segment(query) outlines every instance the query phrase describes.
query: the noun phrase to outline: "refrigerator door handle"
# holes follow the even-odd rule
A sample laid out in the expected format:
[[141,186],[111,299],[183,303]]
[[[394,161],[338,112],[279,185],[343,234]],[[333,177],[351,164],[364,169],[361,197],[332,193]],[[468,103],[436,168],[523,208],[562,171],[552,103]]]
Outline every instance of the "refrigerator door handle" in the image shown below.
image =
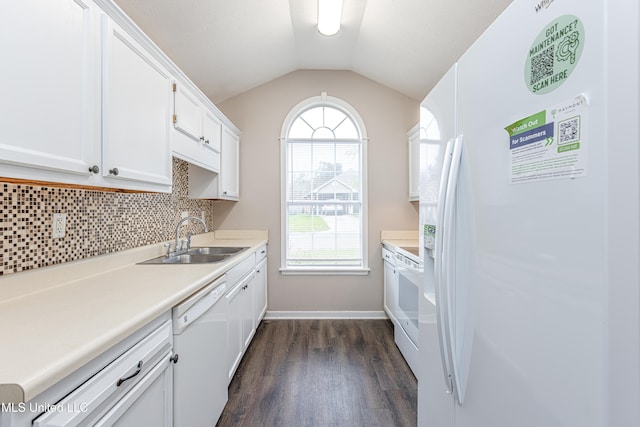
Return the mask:
[[445,309],[446,316],[445,321],[448,349],[450,372],[454,393],[461,406],[463,401],[461,372],[459,368],[456,346],[454,342],[456,335],[455,291],[456,284],[454,275],[455,261],[454,251],[455,225],[455,205],[458,181],[462,157],[463,141],[463,136],[459,135],[453,145],[444,207],[442,255],[442,275],[444,279]]
[[440,183],[434,252],[434,263],[435,289],[437,324],[441,360],[444,377],[448,393],[453,393],[453,385],[450,364],[450,346],[447,322],[447,296],[445,278],[443,274],[443,249],[445,226],[444,222],[445,212],[445,205],[447,198],[447,191],[454,144],[454,140],[452,139],[447,142],[442,171],[442,178]]

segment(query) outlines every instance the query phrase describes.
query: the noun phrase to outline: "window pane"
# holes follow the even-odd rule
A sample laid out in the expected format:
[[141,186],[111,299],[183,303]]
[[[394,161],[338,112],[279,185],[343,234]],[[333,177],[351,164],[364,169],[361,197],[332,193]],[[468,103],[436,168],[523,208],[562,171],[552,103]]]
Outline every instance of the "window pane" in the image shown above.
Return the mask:
[[299,118],[293,122],[289,131],[288,138],[310,138],[312,134],[313,130],[308,124]]
[[323,107],[316,107],[308,110],[301,114],[300,117],[310,125],[314,129],[324,126],[323,113]]
[[353,122],[349,118],[340,124],[334,131],[336,138],[341,139],[359,139],[359,134]]
[[313,169],[312,164],[312,145],[305,143],[289,143],[288,150],[289,156],[288,161],[289,169],[292,171],[309,172]]
[[324,125],[331,129],[335,129],[341,122],[347,118],[347,117],[343,112],[331,107],[326,107],[324,113]]
[[300,201],[309,200],[309,194],[311,193],[312,187],[311,175],[303,173],[292,173],[289,179],[287,201]]
[[313,133],[313,134],[312,138],[317,139],[336,139],[332,130],[326,127],[321,127],[316,129]]
[[[288,256],[290,265],[362,266],[362,243],[359,215],[352,215],[347,212],[350,207],[342,205],[324,205],[320,207],[311,205],[289,207],[288,240]],[[333,208],[339,206],[338,210]]]
[[350,144],[337,144],[335,156],[340,159],[342,167],[342,171],[352,171],[359,172],[360,168],[360,144],[348,143]]

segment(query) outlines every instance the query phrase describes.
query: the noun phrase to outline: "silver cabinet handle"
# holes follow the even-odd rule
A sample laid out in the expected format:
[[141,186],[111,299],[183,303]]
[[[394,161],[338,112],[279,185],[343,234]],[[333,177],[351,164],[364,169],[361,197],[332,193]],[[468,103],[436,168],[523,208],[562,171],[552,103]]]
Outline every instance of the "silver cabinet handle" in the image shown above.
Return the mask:
[[99,173],[99,169],[98,165],[92,165],[94,166],[89,167],[89,172],[96,174]]
[[116,176],[120,173],[119,172],[118,168],[114,168],[109,170],[109,174]]

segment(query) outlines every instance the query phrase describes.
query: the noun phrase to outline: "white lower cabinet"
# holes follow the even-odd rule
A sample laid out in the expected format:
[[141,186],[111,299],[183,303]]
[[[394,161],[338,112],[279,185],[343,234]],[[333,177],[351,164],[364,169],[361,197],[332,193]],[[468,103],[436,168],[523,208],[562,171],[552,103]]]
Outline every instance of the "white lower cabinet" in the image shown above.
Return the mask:
[[230,286],[226,295],[228,304],[227,347],[228,380],[231,381],[244,354],[251,342],[260,323],[266,312],[267,304],[267,294],[266,245],[259,248],[255,253],[248,257],[227,273],[227,282],[236,284]]
[[227,295],[229,314],[228,318],[227,353],[228,378],[230,383],[244,353],[255,333],[253,303],[253,292],[255,277],[255,271],[252,265],[250,270],[231,290]]
[[171,427],[173,420],[171,403],[167,404],[166,397],[171,394],[172,384],[171,378],[173,370],[171,362],[168,357],[161,362],[122,399],[106,414],[96,422],[94,426],[140,427],[145,425],[163,427]]
[[242,315],[243,305],[243,283],[238,283],[235,287],[228,292],[226,296],[228,305],[227,340],[227,345],[226,349],[227,357],[227,361],[228,381],[230,382],[233,376],[242,356],[243,344],[242,331],[243,319]]
[[248,347],[255,333],[256,324],[255,321],[255,313],[254,306],[256,282],[256,274],[254,269],[245,282],[246,283],[243,290],[242,305],[242,336],[243,350]]
[[398,277],[395,262],[394,253],[384,248],[382,250],[382,254],[384,266],[384,310],[395,326],[397,323],[396,313],[398,309]]
[[[31,427],[103,426],[136,427],[141,426],[172,427],[174,422],[174,370],[178,363],[186,363],[188,358],[175,357],[174,338],[171,313],[165,313],[71,374],[30,401],[22,404],[4,404],[0,413],[0,427]],[[216,351],[226,351],[226,372],[222,372],[220,381],[227,379],[226,387],[231,380],[267,309],[267,246],[263,245],[226,272],[225,316],[222,312],[222,332],[226,326],[226,350],[214,346]],[[188,305],[189,309],[197,313],[200,304]],[[224,340],[224,332],[218,335]]]
[[256,267],[256,274],[254,290],[254,312],[256,329],[266,313],[268,301],[267,298],[267,260],[263,259]]
[[172,401],[173,378],[172,349],[173,336],[170,315],[167,313],[105,352],[29,402],[9,408],[4,404],[0,419],[0,426],[5,427],[119,426],[134,427],[145,425],[164,427],[171,427],[173,422]]

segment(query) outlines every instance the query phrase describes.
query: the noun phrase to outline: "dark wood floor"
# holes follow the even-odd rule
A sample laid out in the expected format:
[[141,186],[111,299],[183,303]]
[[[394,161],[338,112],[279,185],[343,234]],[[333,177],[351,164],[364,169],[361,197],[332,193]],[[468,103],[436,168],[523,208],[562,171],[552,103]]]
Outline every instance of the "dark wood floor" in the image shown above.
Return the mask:
[[267,320],[262,322],[229,387],[229,400],[217,426],[222,427],[232,426],[325,427],[415,426],[417,410],[417,381],[393,341],[393,326],[388,320]]

